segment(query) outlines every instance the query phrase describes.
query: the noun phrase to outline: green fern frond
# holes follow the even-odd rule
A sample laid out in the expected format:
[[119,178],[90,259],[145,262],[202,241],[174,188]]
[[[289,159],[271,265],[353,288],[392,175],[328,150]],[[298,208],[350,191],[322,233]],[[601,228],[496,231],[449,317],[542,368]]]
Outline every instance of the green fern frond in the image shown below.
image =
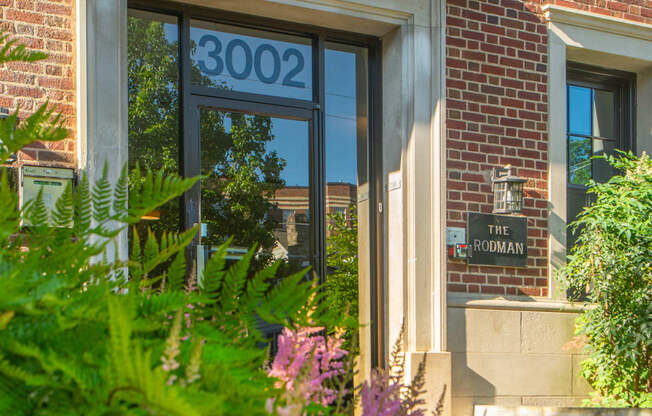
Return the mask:
[[288,324],[286,319],[299,316],[299,312],[307,307],[310,308],[310,305],[306,305],[306,300],[313,298],[317,290],[313,282],[304,279],[309,269],[308,267],[283,279],[267,294],[264,301],[255,309],[262,319],[270,323]]
[[224,269],[226,264],[226,253],[233,239],[231,236],[226,242],[219,246],[217,251],[211,255],[204,267],[203,271],[198,283],[205,293],[215,296],[219,293],[225,273]]
[[153,370],[151,366],[151,351],[143,352],[139,345],[135,345],[133,358],[137,378],[132,382],[142,394],[144,400],[141,401],[144,408],[151,408],[157,413],[163,414],[185,416],[201,416],[197,410],[181,397],[177,388],[168,387],[166,380],[168,375],[159,368]]
[[23,416],[32,415],[33,413],[34,407],[31,401],[29,400],[30,392],[24,385],[9,377],[0,377],[0,414],[6,415]]
[[85,172],[82,176],[75,193],[74,225],[73,229],[75,236],[82,236],[87,234],[90,229],[92,218],[92,210],[90,188],[87,176]]
[[271,280],[275,277],[279,267],[281,264],[281,260],[277,260],[271,265],[255,273],[254,277],[247,282],[246,295],[244,302],[253,310],[260,305],[260,304],[264,299],[265,295],[269,288]]
[[149,264],[153,264],[156,260],[160,252],[158,240],[153,232],[148,227],[147,234],[147,238],[145,242],[143,249],[143,264],[144,274],[146,275],[148,271],[145,265]]
[[146,176],[142,179],[138,167],[131,172],[134,178],[129,196],[128,216],[124,220],[129,223],[134,223],[140,220],[141,217],[169,201],[181,195],[192,187],[200,178],[182,178],[172,175],[166,175],[163,170],[159,171],[155,175],[148,169]]
[[[148,274],[156,267],[166,261],[179,252],[184,250],[193,239],[197,232],[198,226],[194,227],[181,233],[164,233],[161,239],[163,243],[159,246],[156,237],[153,233],[149,232],[147,240],[144,249],[142,266],[144,275]],[[160,247],[164,245],[164,249]]]
[[142,261],[141,242],[139,234],[136,227],[133,227],[132,231],[133,233],[131,240],[131,254],[129,264],[129,274],[133,282],[137,282],[143,278]]
[[[141,298],[138,308],[138,314],[141,316],[149,316],[167,314],[185,307],[186,304],[190,303],[193,298],[188,296],[183,292],[166,292]],[[201,300],[199,297],[195,300]]]
[[17,208],[18,201],[16,193],[10,186],[9,183],[7,170],[3,169],[0,178],[0,239],[3,241],[7,241],[10,236],[19,230],[20,214]]
[[34,142],[57,141],[63,140],[68,136],[68,132],[64,125],[61,114],[55,114],[54,108],[48,109],[48,101],[40,106],[37,110],[28,117],[19,123],[18,120],[19,108],[7,117],[0,120],[0,140],[3,144],[0,147],[0,160],[5,160],[12,154],[20,150],[24,147]]
[[41,187],[38,192],[37,197],[29,204],[27,216],[30,224],[35,227],[43,227],[48,226],[49,222],[49,218],[47,209],[43,200],[43,188]]
[[128,174],[127,165],[123,166],[123,167],[119,178],[114,189],[113,200],[113,211],[116,218],[120,219],[124,217],[127,213],[127,205],[129,190],[128,178]]
[[9,35],[4,33],[3,31],[0,31],[0,65],[9,62],[17,61],[28,62],[33,62],[45,59],[48,55],[39,51],[31,51],[27,50],[25,45],[17,45],[17,39],[13,39],[9,40]]
[[69,182],[60,198],[56,201],[55,208],[52,214],[52,217],[54,225],[60,227],[69,227],[73,221],[74,203],[72,188],[72,184]]
[[108,180],[108,163],[105,161],[101,177],[95,182],[92,193],[93,217],[97,223],[101,224],[108,220],[110,216],[111,198],[111,186]]
[[12,364],[7,359],[3,359],[0,355],[0,373],[7,377],[23,382],[27,386],[46,386],[52,383],[45,375],[34,374],[30,373],[20,366]]
[[222,286],[221,301],[221,305],[224,313],[235,312],[238,308],[238,301],[243,293],[243,290],[247,280],[250,265],[253,257],[258,247],[254,246],[239,260],[228,269]]
[[172,262],[169,267],[167,273],[167,286],[169,290],[174,291],[182,291],[184,288],[184,280],[186,272],[185,252],[179,251]]
[[134,317],[133,311],[127,303],[128,296],[122,297],[112,296],[107,292],[107,298],[109,313],[109,353],[113,378],[113,383],[120,385],[135,379],[135,370],[132,357],[131,333],[132,329],[131,325]]

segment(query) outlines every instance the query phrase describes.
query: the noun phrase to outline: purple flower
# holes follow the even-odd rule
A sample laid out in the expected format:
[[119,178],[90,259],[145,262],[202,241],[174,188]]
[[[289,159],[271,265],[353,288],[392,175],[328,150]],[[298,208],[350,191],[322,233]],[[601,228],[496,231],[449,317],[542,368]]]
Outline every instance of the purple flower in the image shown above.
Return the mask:
[[328,380],[343,374],[341,359],[349,353],[341,348],[343,341],[339,336],[325,336],[320,334],[323,328],[319,327],[308,327],[295,330],[286,329],[278,336],[278,352],[268,371],[269,375],[278,379],[275,387],[280,388],[284,387],[287,391],[297,396],[305,403],[318,403],[324,405],[329,405],[338,397],[337,393],[324,385]]
[[362,386],[361,395],[362,416],[397,416],[401,410],[400,387],[400,383],[391,383],[388,375],[384,372],[373,370],[369,381],[365,381]]

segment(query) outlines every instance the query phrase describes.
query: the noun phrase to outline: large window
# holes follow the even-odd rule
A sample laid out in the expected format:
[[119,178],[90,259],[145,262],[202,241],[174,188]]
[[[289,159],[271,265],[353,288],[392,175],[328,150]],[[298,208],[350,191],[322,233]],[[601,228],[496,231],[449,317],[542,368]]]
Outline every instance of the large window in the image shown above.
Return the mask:
[[[169,9],[153,10],[150,2],[130,2],[128,30],[129,70],[129,164],[190,176],[203,175],[205,179],[182,198],[150,216],[149,226],[159,230],[173,230],[202,225],[192,253],[199,271],[218,245],[233,237],[233,256],[254,245],[260,248],[256,260],[259,267],[281,258],[285,273],[309,266],[336,296],[349,296],[357,309],[358,281],[368,283],[373,294],[378,284],[369,277],[378,276],[375,256],[379,186],[377,140],[372,140],[377,122],[371,115],[374,98],[371,86],[378,82],[371,57],[375,55],[377,39],[217,12],[213,10],[171,5]],[[331,305],[344,308],[344,302]]]
[[[590,201],[590,195],[586,192],[589,181],[606,182],[616,173],[606,161],[595,156],[614,154],[615,149],[628,150],[633,148],[632,115],[634,74],[610,71],[576,64],[569,64],[567,75],[567,143],[568,147],[567,186],[567,222],[571,223]],[[578,234],[567,232],[567,246],[569,251],[574,245]]]

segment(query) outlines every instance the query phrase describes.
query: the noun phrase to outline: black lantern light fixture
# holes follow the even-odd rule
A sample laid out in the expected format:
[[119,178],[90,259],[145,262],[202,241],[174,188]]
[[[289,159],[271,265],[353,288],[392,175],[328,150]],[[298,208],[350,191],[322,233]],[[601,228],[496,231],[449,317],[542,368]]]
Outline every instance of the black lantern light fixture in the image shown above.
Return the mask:
[[508,165],[503,168],[497,168],[493,170],[491,179],[492,181],[492,188],[494,195],[493,213],[506,214],[521,213],[523,206],[523,195],[524,183],[528,180],[520,177],[513,174],[512,167]]

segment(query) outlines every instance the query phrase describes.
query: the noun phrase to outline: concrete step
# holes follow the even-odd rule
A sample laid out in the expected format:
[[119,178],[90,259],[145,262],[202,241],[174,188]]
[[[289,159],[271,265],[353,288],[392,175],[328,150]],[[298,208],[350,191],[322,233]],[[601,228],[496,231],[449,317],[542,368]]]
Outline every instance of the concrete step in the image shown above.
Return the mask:
[[509,407],[486,405],[474,405],[474,416],[652,416],[652,409],[642,409],[604,408],[592,408],[588,407],[584,408],[574,407],[541,407],[531,406]]

